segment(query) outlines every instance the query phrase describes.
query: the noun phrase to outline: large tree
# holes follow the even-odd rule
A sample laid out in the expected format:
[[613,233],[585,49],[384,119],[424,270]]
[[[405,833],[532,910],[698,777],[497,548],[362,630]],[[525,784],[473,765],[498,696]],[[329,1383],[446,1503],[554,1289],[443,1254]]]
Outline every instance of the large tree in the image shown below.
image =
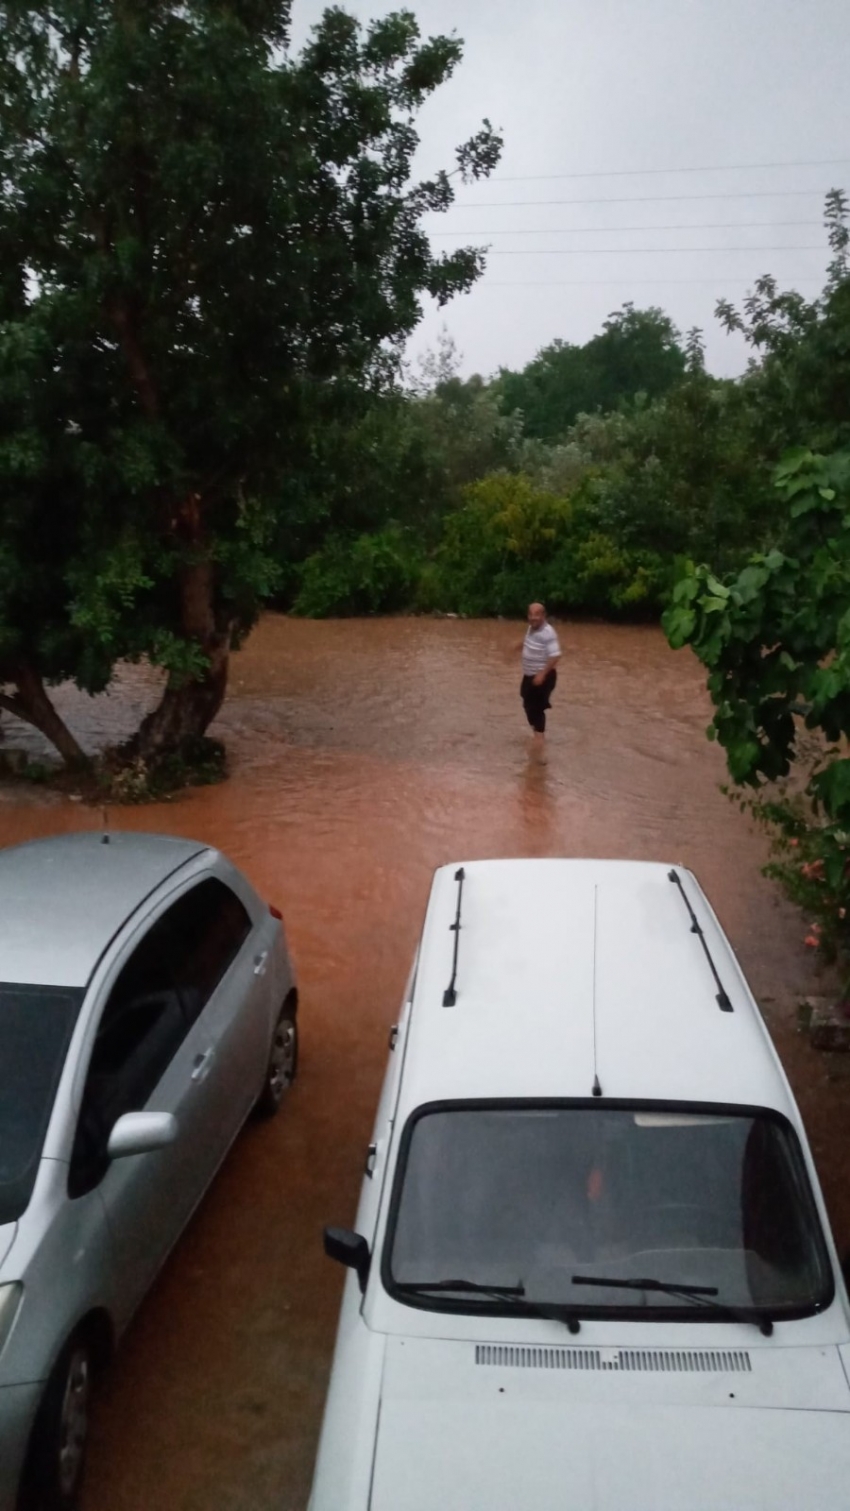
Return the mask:
[[563,436],[581,413],[610,412],[639,393],[656,399],[681,379],[687,362],[675,326],[661,309],[635,310],[631,302],[605,320],[602,331],[581,347],[557,340],[545,348],[520,372],[501,369],[498,386],[504,411],[522,411],[526,433],[530,438],[551,441]]
[[[299,464],[315,453],[317,432],[358,390],[387,382],[427,292],[441,302],[470,287],[484,265],[475,248],[434,257],[420,223],[423,212],[446,209],[454,197],[449,173],[411,184],[416,112],[461,59],[460,42],[441,36],[423,42],[410,12],[392,14],[365,30],[341,9],[328,10],[299,57],[288,53],[289,0],[58,0],[38,7],[9,0],[0,6],[0,383],[0,680],[6,707],[33,718],[35,687],[69,675],[91,691],[104,685],[117,658],[146,656],[169,673],[162,701],[139,729],[138,748],[152,756],[204,731],[225,696],[229,651],[247,631],[276,581],[289,512],[307,508],[299,489]],[[455,172],[464,178],[489,173],[499,156],[500,142],[487,124],[457,152]],[[75,748],[41,719],[41,726],[70,758]],[[39,602],[25,588],[25,576],[43,585]]]

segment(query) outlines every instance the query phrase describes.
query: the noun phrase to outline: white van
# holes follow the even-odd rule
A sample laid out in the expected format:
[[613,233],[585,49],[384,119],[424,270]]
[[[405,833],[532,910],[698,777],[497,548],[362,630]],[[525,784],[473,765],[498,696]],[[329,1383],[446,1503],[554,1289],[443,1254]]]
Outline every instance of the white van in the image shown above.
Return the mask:
[[799,1113],[759,1012],[721,927],[691,873],[666,865],[553,859],[463,863],[439,869],[391,1052],[354,1231],[327,1229],[326,1251],[349,1267],[309,1511],[821,1511],[850,1506],[850,1320],[845,1286]]

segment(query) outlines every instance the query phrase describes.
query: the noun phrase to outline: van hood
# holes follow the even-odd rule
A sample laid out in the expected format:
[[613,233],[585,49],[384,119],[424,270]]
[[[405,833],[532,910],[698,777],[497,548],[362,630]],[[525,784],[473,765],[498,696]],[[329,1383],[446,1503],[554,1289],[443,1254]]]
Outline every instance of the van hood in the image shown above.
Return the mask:
[[802,1511],[832,1511],[845,1500],[850,1475],[850,1391],[836,1347],[789,1348],[776,1344],[730,1349],[657,1350],[523,1347],[395,1338],[387,1343],[370,1511],[570,1511]]

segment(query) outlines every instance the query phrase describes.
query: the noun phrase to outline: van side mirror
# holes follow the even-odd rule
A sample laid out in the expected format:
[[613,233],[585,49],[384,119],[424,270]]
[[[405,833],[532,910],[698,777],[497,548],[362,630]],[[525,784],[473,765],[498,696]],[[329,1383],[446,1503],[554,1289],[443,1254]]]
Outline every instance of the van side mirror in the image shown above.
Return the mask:
[[356,1271],[359,1280],[361,1292],[365,1292],[371,1264],[371,1257],[367,1241],[363,1236],[351,1230],[328,1226],[324,1231],[324,1249],[327,1256]]

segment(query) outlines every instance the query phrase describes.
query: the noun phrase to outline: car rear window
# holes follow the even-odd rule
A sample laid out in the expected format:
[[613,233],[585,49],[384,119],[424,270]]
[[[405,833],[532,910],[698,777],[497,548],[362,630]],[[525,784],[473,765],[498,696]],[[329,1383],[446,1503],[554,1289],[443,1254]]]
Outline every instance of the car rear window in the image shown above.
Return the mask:
[[0,1225],[17,1220],[25,1210],[31,1195],[45,1134],[70,1038],[84,994],[83,989],[0,983]]
[[[832,1273],[799,1142],[787,1120],[769,1110],[648,1104],[601,1104],[439,1104],[415,1114],[405,1129],[391,1210],[383,1274],[388,1289],[409,1304],[458,1310],[501,1309],[487,1287],[512,1293],[511,1305],[568,1305],[580,1315],[709,1318],[721,1306],[779,1317],[807,1315],[829,1304],[833,1295]],[[632,1287],[645,1276],[670,1290]],[[443,1285],[453,1279],[463,1280],[467,1295]]]

